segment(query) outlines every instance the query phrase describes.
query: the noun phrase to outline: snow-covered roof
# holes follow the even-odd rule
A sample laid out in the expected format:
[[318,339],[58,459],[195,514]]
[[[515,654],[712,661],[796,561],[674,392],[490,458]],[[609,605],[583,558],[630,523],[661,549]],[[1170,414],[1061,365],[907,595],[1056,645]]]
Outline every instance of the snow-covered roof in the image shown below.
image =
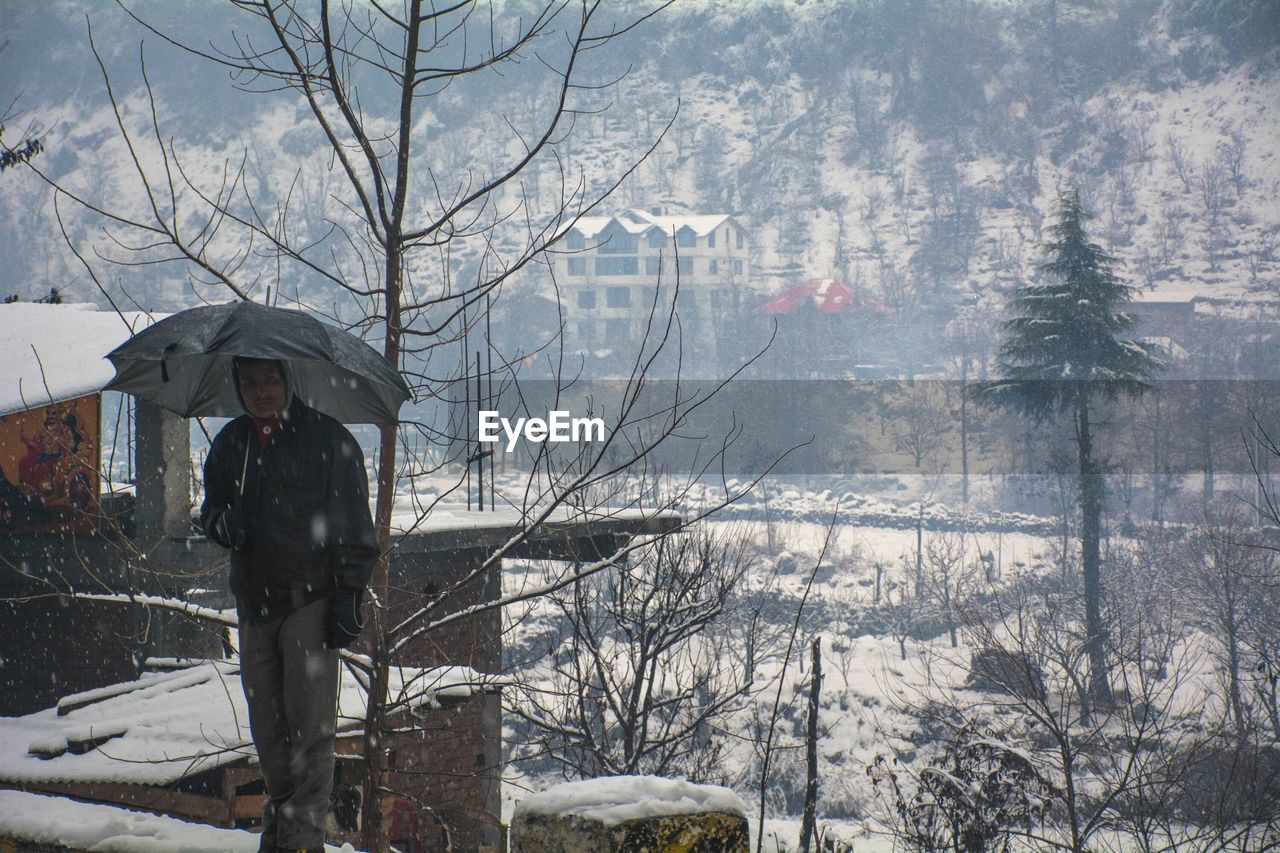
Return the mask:
[[[245,830],[221,828],[109,805],[80,802],[63,797],[10,790],[0,790],[0,838],[75,850],[91,850],[105,853],[250,853],[259,849],[260,836]],[[324,849],[333,853],[350,853],[354,849],[348,844],[341,847],[329,845]]]
[[700,237],[705,236],[727,221],[737,221],[729,214],[676,215],[652,214],[639,209],[629,209],[612,217],[584,217],[579,219],[570,227],[583,235],[587,239],[593,239],[611,223],[615,222],[626,231],[633,234],[643,234],[656,226],[669,235],[686,227],[690,228]]
[[102,311],[92,304],[44,304],[19,302],[0,305],[0,415],[61,401],[100,391],[114,377],[114,370],[104,356],[134,333],[150,324],[154,318],[142,313],[125,313],[123,317],[115,312]]
[[526,814],[574,816],[608,825],[649,817],[715,812],[746,816],[747,810],[741,799],[729,788],[650,776],[619,776],[566,783],[524,798],[515,806],[514,817]]
[[[250,733],[238,659],[205,660],[175,671],[146,674],[140,679],[62,698],[57,707],[20,717],[0,718],[0,782],[13,784],[120,783],[160,786],[255,755]],[[390,692],[410,706],[436,706],[443,697],[464,698],[483,689],[491,679],[465,666],[426,669],[392,668]],[[343,666],[339,690],[338,727],[340,732],[362,726],[366,695],[349,667]]]
[[1149,290],[1137,289],[1133,291],[1130,302],[1141,304],[1190,304],[1202,299],[1204,295],[1189,288],[1163,288],[1155,290]]

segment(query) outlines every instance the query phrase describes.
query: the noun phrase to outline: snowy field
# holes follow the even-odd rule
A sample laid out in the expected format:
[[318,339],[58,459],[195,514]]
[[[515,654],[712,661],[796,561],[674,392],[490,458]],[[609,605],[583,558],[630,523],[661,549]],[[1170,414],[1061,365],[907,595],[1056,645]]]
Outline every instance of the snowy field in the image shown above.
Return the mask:
[[[818,816],[824,830],[846,840],[856,840],[856,850],[889,850],[893,844],[871,820],[846,818],[839,815],[876,813],[878,806],[864,769],[879,754],[916,752],[914,721],[901,712],[902,705],[925,694],[938,680],[959,687],[966,674],[968,647],[951,648],[945,634],[929,640],[878,635],[856,628],[857,616],[872,607],[875,566],[881,564],[886,597],[891,584],[908,585],[917,543],[915,530],[810,522],[712,521],[707,526],[718,535],[749,536],[761,543],[772,536],[776,562],[786,566],[779,574],[771,572],[768,581],[787,619],[792,616],[813,576],[802,621],[804,637],[823,636],[824,680],[820,718],[823,803],[833,814]],[[797,744],[792,734],[793,721],[800,716],[809,679],[807,650],[795,649],[784,674],[779,659],[761,664],[758,676],[771,686],[755,700],[761,709],[770,704],[781,683],[787,736],[783,741],[785,764],[778,772],[793,787]],[[1029,533],[971,533],[964,539],[972,557],[987,553],[996,569],[1011,575],[1045,569],[1051,541]],[[721,771],[742,781],[736,789],[750,808],[753,835],[759,799],[750,777],[751,751],[728,751]],[[766,849],[795,850],[800,821],[775,816],[779,801],[772,796],[766,811]],[[537,604],[511,617],[513,645],[520,645],[526,636],[545,632],[548,610]],[[518,769],[509,773],[503,803],[507,814],[526,790],[542,788],[558,779],[523,775]],[[504,593],[543,581],[544,566],[512,563],[505,574]],[[813,570],[826,543],[825,565]],[[765,578],[751,578],[747,584],[765,583]],[[926,543],[938,533],[924,531]],[[815,498],[807,494],[799,502],[807,503]]]

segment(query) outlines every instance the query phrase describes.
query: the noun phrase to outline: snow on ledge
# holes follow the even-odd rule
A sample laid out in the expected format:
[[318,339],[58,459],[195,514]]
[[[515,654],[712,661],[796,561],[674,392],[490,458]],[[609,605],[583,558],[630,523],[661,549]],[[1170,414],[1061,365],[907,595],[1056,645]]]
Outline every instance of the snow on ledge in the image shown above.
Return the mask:
[[746,807],[737,794],[725,787],[699,784],[650,776],[620,776],[566,783],[524,798],[515,806],[514,815],[574,816],[608,825],[613,825],[641,818],[715,812],[747,817]]
[[[247,853],[258,850],[259,836],[243,830],[225,829],[117,807],[79,802],[67,798],[0,789],[0,838],[106,853]],[[328,853],[355,853],[347,843],[341,847],[330,845],[325,848]]]

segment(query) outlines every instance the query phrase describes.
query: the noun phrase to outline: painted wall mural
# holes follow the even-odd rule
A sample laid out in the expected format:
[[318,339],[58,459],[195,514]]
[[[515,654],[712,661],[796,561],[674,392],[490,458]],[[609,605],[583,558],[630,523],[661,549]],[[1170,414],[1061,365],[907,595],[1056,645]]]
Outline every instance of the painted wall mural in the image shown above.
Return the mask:
[[94,394],[0,417],[0,533],[31,534],[94,534],[98,528],[99,461],[100,453],[100,396]]

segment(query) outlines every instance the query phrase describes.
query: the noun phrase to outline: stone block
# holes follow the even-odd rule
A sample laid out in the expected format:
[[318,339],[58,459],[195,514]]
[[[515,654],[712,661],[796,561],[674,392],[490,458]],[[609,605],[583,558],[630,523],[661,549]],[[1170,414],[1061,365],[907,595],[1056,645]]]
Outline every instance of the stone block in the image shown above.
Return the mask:
[[713,853],[748,853],[749,833],[744,806],[734,793],[725,788],[651,777],[616,777],[569,783],[529,797],[516,806],[511,831],[512,853]]

